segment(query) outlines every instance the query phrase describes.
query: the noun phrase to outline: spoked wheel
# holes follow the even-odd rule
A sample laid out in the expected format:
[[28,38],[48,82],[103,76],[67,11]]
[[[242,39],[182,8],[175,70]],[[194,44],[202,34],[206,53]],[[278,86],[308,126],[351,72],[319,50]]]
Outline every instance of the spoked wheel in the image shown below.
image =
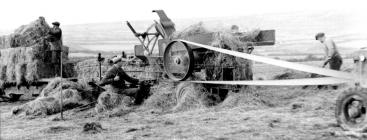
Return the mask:
[[190,77],[193,71],[194,67],[194,57],[193,53],[191,49],[186,43],[179,41],[172,41],[172,42],[168,44],[165,50],[164,55],[164,68],[166,72],[170,79],[177,81],[181,81],[185,80]]
[[366,130],[367,130],[367,117],[366,113],[367,105],[367,89],[359,88],[354,88],[346,91],[341,95],[338,98],[336,104],[336,110],[335,114],[337,121],[338,124],[344,129],[350,131],[362,132]]

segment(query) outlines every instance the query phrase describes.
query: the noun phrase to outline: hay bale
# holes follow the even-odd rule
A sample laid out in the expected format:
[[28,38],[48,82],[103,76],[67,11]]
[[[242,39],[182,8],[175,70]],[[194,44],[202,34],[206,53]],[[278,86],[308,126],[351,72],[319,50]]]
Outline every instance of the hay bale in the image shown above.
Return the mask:
[[[34,100],[27,103],[23,105],[13,108],[13,114],[18,116],[23,113],[26,116],[36,116],[51,115],[57,113],[61,111],[61,106],[60,99],[63,98],[63,103],[62,105],[64,110],[68,110],[79,106],[88,104],[93,101],[93,95],[87,91],[87,87],[83,87],[82,85],[75,82],[69,81],[60,78],[56,78],[48,84],[42,91],[39,97]],[[63,88],[62,93],[60,92]]]
[[0,49],[10,48],[11,44],[11,37],[9,36],[0,36]]
[[111,111],[116,108],[118,108],[123,110],[126,109],[127,111],[132,104],[132,100],[130,97],[120,94],[115,93],[110,91],[106,91],[99,95],[97,103],[95,109],[97,113],[101,113],[107,111]]
[[17,84],[21,85],[22,84],[26,82],[26,79],[25,79],[27,64],[23,63],[19,63],[21,64],[17,64],[15,67],[16,79]]
[[6,65],[0,64],[0,80],[5,81],[7,77],[6,78],[7,74],[6,76],[7,66]]
[[36,60],[34,61],[33,61],[27,64],[27,69],[26,67],[27,72],[25,76],[27,80],[27,81],[31,82],[29,81],[35,81],[39,79],[40,79],[40,74],[39,76],[38,71],[40,71],[39,69],[42,67],[40,66],[42,62],[41,62],[37,60]]

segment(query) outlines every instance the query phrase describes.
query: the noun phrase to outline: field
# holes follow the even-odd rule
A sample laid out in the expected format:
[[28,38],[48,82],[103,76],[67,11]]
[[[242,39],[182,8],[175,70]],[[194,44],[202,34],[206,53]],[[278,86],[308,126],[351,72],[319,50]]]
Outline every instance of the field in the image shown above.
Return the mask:
[[[359,139],[355,137],[342,135],[342,130],[337,124],[334,116],[335,102],[339,94],[350,87],[349,85],[340,85],[339,90],[308,88],[285,86],[278,87],[252,86],[239,93],[231,93],[224,102],[216,106],[195,108],[184,111],[173,111],[169,109],[153,108],[146,108],[146,105],[134,106],[129,111],[116,114],[98,114],[92,109],[81,111],[73,110],[65,111],[65,121],[58,120],[59,114],[40,118],[32,117],[17,117],[12,115],[12,108],[27,103],[25,100],[13,103],[0,102],[0,139],[48,139],[126,139],[130,140],[141,139],[196,139],[200,140],[259,139],[281,140],[286,139],[328,139],[332,140]],[[333,11],[321,14],[295,13],[272,14],[241,17],[222,17],[212,18],[178,19],[172,18],[176,25],[178,31],[185,29],[188,26],[203,21],[206,26],[214,30],[227,30],[233,24],[239,25],[241,31],[246,31],[257,28],[264,29],[276,29],[276,44],[272,46],[256,46],[253,54],[316,66],[322,66],[321,60],[324,51],[321,45],[313,39],[316,32],[324,32],[335,41],[344,59],[342,70],[349,71],[354,66],[350,57],[351,52],[366,46],[366,37],[362,30],[355,28],[364,26],[354,26],[350,13],[338,13]],[[133,45],[138,43],[128,28],[120,22],[83,24],[77,25],[62,25],[64,44],[70,47],[70,61],[75,62],[96,57],[100,51],[104,57],[119,54],[123,51],[133,54]],[[260,63],[253,63],[254,79],[272,79],[277,75],[291,72],[296,77],[304,77],[309,74]],[[91,122],[99,122],[104,130],[96,134],[84,133],[83,128],[85,124]],[[138,32],[143,31],[153,21],[130,21]],[[0,31],[0,36],[8,33]]]
[[[71,110],[65,113],[66,121],[55,121],[59,114],[50,116],[43,118],[18,118],[11,115],[11,108],[25,102],[9,103],[0,102],[1,118],[0,133],[1,139],[158,139],[215,139],[219,140],[230,139],[341,139],[353,139],[353,137],[342,136],[338,135],[342,130],[336,123],[334,116],[335,102],[338,95],[349,86],[343,84],[338,90],[318,90],[314,88],[303,89],[300,87],[251,87],[243,93],[232,93],[231,97],[242,98],[238,102],[224,105],[224,103],[213,107],[192,109],[187,111],[172,112],[168,110],[146,109],[143,107],[134,107],[133,111],[115,115],[100,115],[95,113],[94,109],[78,112]],[[283,73],[287,70],[263,64],[256,63],[254,69],[255,73],[255,77],[264,77],[269,78],[275,75]],[[82,132],[84,124],[89,122],[99,122],[105,130],[96,134],[87,134]],[[349,67],[352,63],[346,59],[344,67]],[[308,64],[319,65],[320,61],[308,62]]]

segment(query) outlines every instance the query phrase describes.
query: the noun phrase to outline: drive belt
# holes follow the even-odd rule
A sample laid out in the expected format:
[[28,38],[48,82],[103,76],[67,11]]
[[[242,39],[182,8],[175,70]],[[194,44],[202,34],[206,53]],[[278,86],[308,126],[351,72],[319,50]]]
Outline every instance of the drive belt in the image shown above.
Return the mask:
[[339,84],[352,82],[351,80],[335,78],[331,77],[325,77],[321,78],[311,78],[297,79],[277,80],[259,80],[235,81],[188,81],[193,83],[212,84],[216,84],[235,85],[251,85],[262,86],[260,85],[267,86],[292,86],[311,85],[326,85]]
[[286,61],[278,60],[261,56],[239,52],[229,50],[210,46],[189,41],[185,40],[175,40],[182,42],[192,45],[208,49],[214,51],[234,56],[255,61],[286,68],[297,70],[305,72],[318,74],[327,76],[331,77],[317,78],[296,79],[288,80],[275,80],[253,81],[189,81],[197,83],[218,84],[222,84],[241,85],[316,85],[337,84],[349,82],[354,82],[355,76],[351,73],[344,72],[317,67],[301,64],[288,62]]

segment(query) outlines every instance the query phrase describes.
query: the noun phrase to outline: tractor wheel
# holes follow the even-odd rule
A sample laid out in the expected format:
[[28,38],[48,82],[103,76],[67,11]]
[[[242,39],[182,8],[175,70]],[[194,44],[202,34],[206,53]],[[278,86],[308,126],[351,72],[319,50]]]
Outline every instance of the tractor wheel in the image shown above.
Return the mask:
[[352,88],[343,92],[337,99],[336,103],[336,107],[335,116],[338,124],[345,130],[359,132],[364,132],[367,128],[367,117],[366,113],[367,105],[367,89],[363,88],[357,88]]

